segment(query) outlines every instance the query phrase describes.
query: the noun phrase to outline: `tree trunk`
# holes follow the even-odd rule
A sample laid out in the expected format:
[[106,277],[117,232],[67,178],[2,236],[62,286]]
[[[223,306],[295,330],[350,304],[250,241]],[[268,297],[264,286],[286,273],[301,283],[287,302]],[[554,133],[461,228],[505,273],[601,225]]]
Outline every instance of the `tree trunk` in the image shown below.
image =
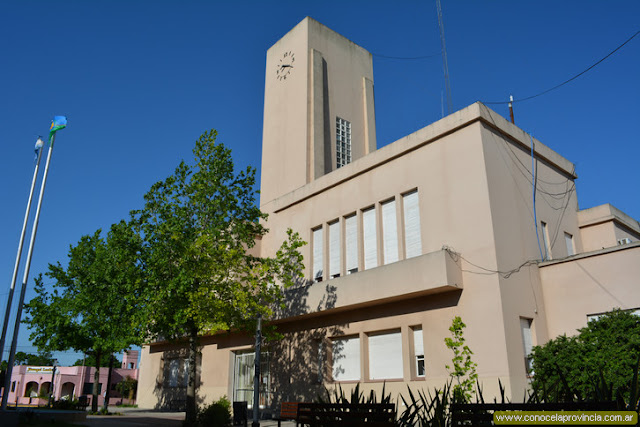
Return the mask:
[[198,330],[193,324],[190,328],[189,341],[188,358],[189,362],[188,367],[188,377],[186,403],[186,416],[185,423],[187,426],[194,425],[196,421],[197,410],[196,399],[196,376],[197,368],[196,364],[197,360],[197,337]]
[[105,394],[105,398],[103,406],[103,411],[106,412],[108,411],[108,403],[110,396],[110,391],[112,375],[114,359],[113,354],[110,355],[109,365],[108,376],[106,386]]
[[98,392],[101,357],[101,353],[96,353],[95,356],[96,369],[94,373],[94,380],[92,392],[92,399],[91,412],[98,412],[98,398],[99,392]]

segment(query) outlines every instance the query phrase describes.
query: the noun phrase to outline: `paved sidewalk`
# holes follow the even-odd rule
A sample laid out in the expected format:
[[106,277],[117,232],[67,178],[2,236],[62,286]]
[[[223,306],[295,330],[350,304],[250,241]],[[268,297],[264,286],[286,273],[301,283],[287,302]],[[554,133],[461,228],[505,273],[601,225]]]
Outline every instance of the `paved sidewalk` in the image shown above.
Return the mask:
[[[149,409],[131,408],[123,408],[109,407],[110,412],[119,412],[123,415],[112,415],[108,416],[88,415],[86,421],[80,424],[89,427],[106,427],[110,426],[127,427],[135,427],[154,426],[158,427],[181,426],[185,416],[185,412],[160,412]],[[276,420],[260,420],[260,427],[273,427],[278,425]],[[282,421],[281,427],[295,427],[295,421]],[[247,426],[251,426],[251,421],[250,419]]]

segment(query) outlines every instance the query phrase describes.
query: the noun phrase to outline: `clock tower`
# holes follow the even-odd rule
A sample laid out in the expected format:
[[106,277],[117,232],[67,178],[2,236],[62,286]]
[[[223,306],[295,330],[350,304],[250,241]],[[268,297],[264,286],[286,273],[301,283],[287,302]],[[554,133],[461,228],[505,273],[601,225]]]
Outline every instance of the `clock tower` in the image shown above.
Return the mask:
[[372,56],[368,51],[312,19],[307,17],[270,48],[267,53],[266,67],[260,205],[264,206],[273,200],[352,162],[376,149]]

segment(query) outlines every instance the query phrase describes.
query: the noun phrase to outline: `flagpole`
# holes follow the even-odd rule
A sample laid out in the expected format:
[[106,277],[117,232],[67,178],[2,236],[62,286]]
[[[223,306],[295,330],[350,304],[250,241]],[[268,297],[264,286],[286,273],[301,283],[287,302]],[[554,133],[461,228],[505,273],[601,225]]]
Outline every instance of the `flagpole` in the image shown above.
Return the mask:
[[[37,161],[35,167],[27,205],[21,234],[13,273],[3,324],[2,334],[0,340],[0,360],[3,360],[4,348],[10,315],[14,291],[18,273],[28,221],[31,206],[42,154],[44,144],[43,142],[38,150]],[[37,143],[42,141],[39,136]]]
[[50,147],[48,153],[42,182],[31,235],[27,259],[24,271],[19,303],[16,317],[9,358],[6,373],[4,384],[4,392],[2,396],[2,410],[5,411],[7,404],[11,381],[13,365],[15,361],[15,354],[16,350],[22,311],[26,292],[28,278],[37,230],[44,192],[54,144],[56,131],[50,135]]

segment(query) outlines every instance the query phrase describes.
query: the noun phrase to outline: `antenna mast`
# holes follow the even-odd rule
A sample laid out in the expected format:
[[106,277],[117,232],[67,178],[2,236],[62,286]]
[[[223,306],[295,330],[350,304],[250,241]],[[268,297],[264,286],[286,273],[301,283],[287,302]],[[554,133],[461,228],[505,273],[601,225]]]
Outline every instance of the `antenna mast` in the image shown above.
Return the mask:
[[453,112],[452,97],[449,76],[447,56],[445,40],[444,29],[441,4],[440,0],[436,0],[440,36],[443,62],[443,69],[445,81],[445,85],[447,101],[447,114],[451,114]]

